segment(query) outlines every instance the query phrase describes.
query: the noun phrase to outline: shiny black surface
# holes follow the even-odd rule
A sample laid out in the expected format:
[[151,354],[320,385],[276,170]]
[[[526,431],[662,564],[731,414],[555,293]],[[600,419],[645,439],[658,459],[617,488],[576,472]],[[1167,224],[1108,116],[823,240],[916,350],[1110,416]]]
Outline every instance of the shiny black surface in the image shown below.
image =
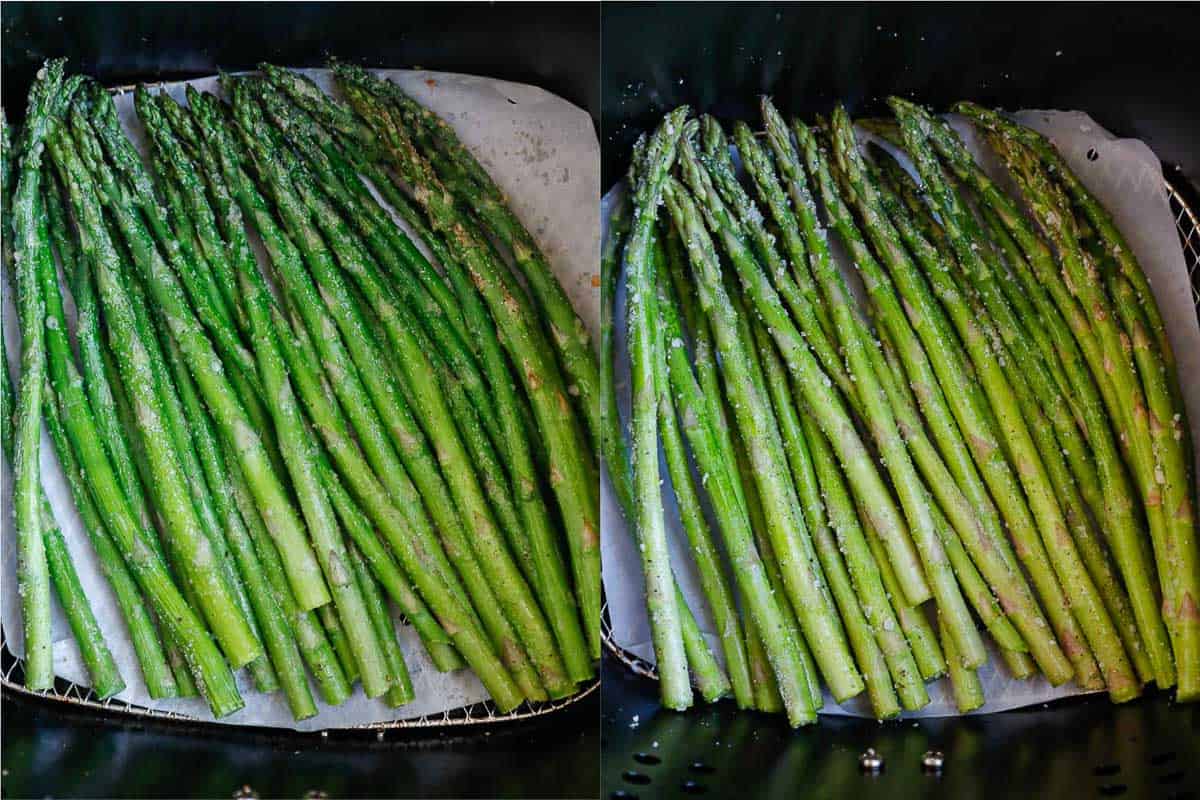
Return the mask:
[[374,732],[335,732],[326,737],[314,734],[281,734],[255,729],[136,720],[110,714],[96,714],[5,692],[2,703],[3,732],[0,795],[6,798],[228,798],[247,785],[259,796],[300,798],[311,792],[324,792],[329,798],[420,797],[592,798],[597,796],[600,701],[598,692],[551,717],[484,728],[417,732],[387,731],[380,740]]
[[[620,800],[703,796],[727,798],[853,798],[857,800],[901,800],[905,798],[1145,798],[1149,800],[1185,800],[1200,797],[1200,743],[1197,738],[1200,707],[1173,705],[1160,693],[1117,708],[1102,697],[1061,701],[1048,706],[975,717],[890,722],[822,716],[817,726],[791,731],[780,716],[738,711],[730,701],[677,714],[660,709],[656,683],[632,674],[612,656],[606,656],[603,674],[602,797]],[[867,776],[860,770],[859,756],[872,747],[885,759],[882,773]],[[921,759],[928,750],[941,750],[945,758],[941,774],[925,771]]]

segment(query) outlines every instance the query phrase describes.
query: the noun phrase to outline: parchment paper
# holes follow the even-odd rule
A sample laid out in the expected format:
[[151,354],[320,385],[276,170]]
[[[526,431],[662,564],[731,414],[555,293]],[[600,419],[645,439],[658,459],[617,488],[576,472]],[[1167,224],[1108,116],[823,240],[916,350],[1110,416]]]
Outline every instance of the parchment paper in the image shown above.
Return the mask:
[[[1142,141],[1116,138],[1082,112],[1026,110],[1015,114],[1017,120],[1050,136],[1076,174],[1113,215],[1146,272],[1163,315],[1178,362],[1194,440],[1200,441],[1200,342],[1200,329],[1178,236],[1164,190],[1160,162]],[[644,585],[639,556],[606,475],[602,487],[602,547],[604,587],[615,641],[629,651],[653,663],[655,659],[643,599]],[[1054,688],[1041,676],[1024,682],[1011,678],[989,638],[991,659],[979,672],[986,699],[985,705],[973,713],[991,713],[1085,693],[1072,683]],[[714,652],[723,664],[723,656],[688,548],[664,462],[662,469],[672,564],[687,600]],[[625,422],[629,420],[629,368],[625,341],[623,277],[618,283],[614,341],[618,353],[616,371],[618,404]],[[931,703],[919,712],[905,712],[913,718],[958,715],[947,678],[927,685]],[[1003,171],[973,127],[952,115],[948,118],[993,177],[1003,178]],[[823,713],[874,717],[865,694],[839,706],[827,692]],[[830,237],[838,264],[855,289],[861,285],[835,235]],[[621,183],[604,196],[601,221],[607,234],[608,210],[624,188]],[[860,137],[874,140],[896,154],[895,148],[859,130]]]
[[[482,77],[421,71],[393,70],[378,72],[396,81],[413,97],[446,118],[508,196],[512,208],[536,238],[587,325],[595,335],[598,325],[598,218],[594,200],[599,192],[599,150],[591,118],[585,111],[541,89]],[[341,707],[326,707],[313,689],[320,714],[296,724],[281,692],[266,696],[256,691],[244,671],[237,677],[247,706],[220,723],[314,730],[354,726],[438,713],[486,699],[486,691],[469,670],[441,674],[432,666],[411,626],[400,627],[400,640],[417,699],[402,708],[389,710],[380,700],[368,700],[359,687]],[[41,452],[43,481],[84,586],[127,686],[118,699],[144,707],[173,711],[204,720],[213,719],[203,699],[152,700],[147,693],[119,610],[79,521],[48,436],[44,431]],[[20,657],[25,650],[16,588],[15,537],[11,535],[11,473],[5,463],[2,488],[2,621],[9,648]],[[54,610],[54,662],[56,675],[83,685],[90,683],[69,627],[56,604]],[[7,283],[3,289],[3,329],[13,370],[18,369],[19,330]],[[145,140],[133,109],[131,93],[115,98],[124,126],[145,153]],[[302,70],[330,92],[333,80],[326,70]],[[189,81],[201,91],[219,91],[215,77]],[[164,85],[176,99],[183,101],[185,82]]]

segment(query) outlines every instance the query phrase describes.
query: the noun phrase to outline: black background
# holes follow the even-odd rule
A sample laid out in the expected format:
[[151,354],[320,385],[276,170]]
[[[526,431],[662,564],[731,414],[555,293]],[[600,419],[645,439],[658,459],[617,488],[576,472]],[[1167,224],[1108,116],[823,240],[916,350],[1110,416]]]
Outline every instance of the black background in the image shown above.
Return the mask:
[[883,100],[891,93],[911,97],[940,111],[961,98],[1009,108],[1056,108],[1085,110],[1115,135],[1141,138],[1167,163],[1180,166],[1195,184],[1200,176],[1200,5],[1138,3],[1022,4],[999,3],[831,5],[739,3],[610,3],[603,6],[603,146],[605,187],[615,182],[624,169],[629,146],[639,132],[655,123],[664,110],[684,103],[722,118],[758,119],[758,95],[770,93],[785,114],[805,116],[828,111],[840,99],[854,115],[887,113]]
[[[0,784],[4,797],[228,797],[245,783],[262,796],[298,797],[313,789],[338,797],[454,796],[594,797],[599,783],[599,693],[543,721],[449,733],[388,734],[378,743],[373,732],[319,737],[236,731],[227,727],[148,723],[64,710],[61,706],[6,694],[3,699],[3,774]],[[580,106],[599,120],[599,7],[593,4],[319,4],[247,3],[78,4],[5,2],[2,7],[3,104],[14,120],[21,118],[30,80],[46,57],[68,56],[68,69],[92,74],[108,85],[209,75],[220,69],[251,69],[262,59],[289,66],[321,66],[330,55],[371,66],[426,68],[492,76],[541,86]]]
[[217,70],[251,69],[264,60],[287,66],[319,67],[331,56],[373,67],[416,67],[488,76],[538,85],[585,109],[599,124],[599,4],[589,3],[206,3],[7,3],[2,4],[4,108],[15,118],[22,116],[29,83],[45,58],[67,56],[69,70],[89,73],[108,85],[211,75]]

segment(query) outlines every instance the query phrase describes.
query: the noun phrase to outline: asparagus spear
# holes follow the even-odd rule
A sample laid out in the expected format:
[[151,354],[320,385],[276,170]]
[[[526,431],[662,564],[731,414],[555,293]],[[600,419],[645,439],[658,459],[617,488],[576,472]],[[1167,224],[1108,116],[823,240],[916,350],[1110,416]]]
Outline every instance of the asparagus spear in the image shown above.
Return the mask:
[[[1066,369],[1082,384],[1091,384],[1091,377],[1080,360],[1073,359],[1065,369],[1036,309],[1032,306],[1011,272],[1027,272],[1028,268],[1016,243],[997,219],[985,206],[982,210],[992,239],[1004,254],[1011,273],[998,275],[1006,296],[1017,311],[1026,330],[1041,342],[1042,356],[1051,372],[1057,364],[1063,374],[1055,379],[1056,386],[1072,409],[1085,436],[1095,430],[1093,437],[1102,440],[1101,446],[1095,447],[1098,481],[1094,483],[1081,481],[1078,490],[1061,474],[1056,478],[1062,503],[1082,558],[1120,635],[1126,651],[1141,681],[1145,683],[1154,678],[1153,665],[1138,627],[1134,609],[1108,549],[1099,534],[1102,530],[1110,541],[1112,537],[1105,528],[1113,523],[1104,516],[1109,507],[1117,507],[1117,521],[1132,525],[1128,483],[1119,465],[1104,466],[1104,458],[1117,458],[1106,419],[1101,416],[1088,420],[1096,408],[1089,403],[1085,406],[1073,392],[1076,383],[1066,377]],[[1078,359],[1078,352],[1064,325],[1057,333],[1062,337],[1065,351]],[[1056,309],[1051,303],[1045,311],[1052,324],[1062,324]],[[1110,498],[1105,495],[1102,485],[1119,493]],[[1099,401],[1093,386],[1088,386],[1092,400]],[[1112,479],[1105,476],[1106,471],[1120,476]],[[1046,458],[1048,465],[1062,459]]]
[[[428,375],[436,370],[430,365],[431,346],[421,340],[418,326],[405,307],[395,303],[373,264],[342,220],[301,176],[293,179],[303,201],[314,210],[313,217],[323,229],[343,268],[355,278],[381,321],[404,377],[415,407],[431,440],[438,442],[435,451],[464,519],[472,520],[470,540],[478,558],[502,602],[551,696],[562,696],[572,692],[575,680],[567,675],[550,630],[530,590],[501,539],[480,484],[469,465],[478,462],[486,484],[495,484],[508,503],[509,514],[516,523],[504,477],[497,465],[491,475],[484,471],[478,451],[468,457],[455,425],[464,426],[463,412],[472,410],[469,404],[453,417],[436,383],[429,382]],[[572,673],[590,678],[590,666],[583,638],[577,635],[566,640],[574,646]],[[317,279],[323,289],[337,297],[351,297],[336,281]],[[558,618],[573,624],[570,607],[562,607]],[[292,167],[292,176],[300,176],[299,169]],[[286,165],[288,153],[280,149]],[[536,568],[528,571],[536,579]],[[495,455],[485,446],[489,458]]]
[[73,142],[61,130],[51,142],[51,149],[69,191],[79,227],[83,252],[95,271],[112,344],[125,385],[133,401],[145,451],[157,481],[160,508],[173,546],[177,548],[204,615],[234,666],[242,666],[260,655],[262,647],[242,614],[220,569],[214,562],[212,545],[198,517],[173,444],[161,437],[168,430],[151,365],[151,357],[143,331],[139,331],[122,266],[105,225],[95,190]]
[[77,104],[81,111],[87,111],[91,124],[88,138],[95,140],[95,160],[99,161],[101,148],[111,163],[107,171],[120,178],[111,180],[104,174],[97,175],[108,197],[128,214],[140,209],[142,225],[162,247],[161,259],[175,274],[195,309],[195,316],[213,339],[213,345],[230,364],[231,372],[239,373],[254,389],[256,395],[262,396],[253,359],[239,339],[223,294],[212,273],[203,270],[189,254],[183,253],[138,153],[121,128],[117,118],[114,100],[102,89],[94,84],[84,103]]
[[39,271],[54,266],[41,193],[41,162],[47,138],[52,134],[78,82],[63,83],[64,59],[45,63],[30,88],[27,119],[19,145],[18,177],[12,200],[16,302],[21,331],[21,366],[15,419],[13,499],[17,548],[17,577],[21,605],[25,652],[24,675],[26,687],[37,691],[51,688],[53,680],[50,583],[40,516],[40,440],[42,397],[46,380],[45,307],[38,281]]
[[[47,425],[89,538],[101,560],[102,570],[112,586],[128,628],[151,697],[191,696],[196,693],[186,666],[174,643],[168,643],[168,657],[164,655],[153,620],[142,602],[135,584],[98,517],[98,513],[77,470],[77,462],[62,427],[56,402],[51,394],[43,405]],[[81,275],[90,280],[86,263],[79,256],[77,243],[72,237],[64,203],[64,192],[48,162],[43,165],[44,197],[51,239],[61,267],[71,285],[76,307],[77,339],[87,387],[93,408],[106,409],[97,417],[106,417],[105,436],[115,460],[126,458],[122,481],[127,496],[133,491],[139,520],[144,530],[150,530],[151,522],[140,482],[129,456],[125,435],[118,422],[99,350],[94,292],[89,284],[77,286]],[[59,291],[56,276],[42,291]],[[150,540],[162,553],[157,537],[151,536]],[[9,231],[6,202],[4,230]],[[5,258],[9,256],[6,237]],[[58,431],[50,424],[57,421]]]
[[610,214],[607,238],[603,246],[601,262],[601,343],[600,366],[601,456],[621,508],[631,514],[633,507],[633,493],[628,456],[626,452],[619,414],[616,406],[612,322],[618,276],[622,262],[621,255],[632,223],[630,191],[620,193]]
[[164,563],[147,541],[149,534],[141,529],[126,500],[103,448],[90,407],[82,391],[81,382],[69,359],[64,359],[64,374],[51,376],[61,405],[61,415],[66,434],[78,458],[81,474],[87,475],[90,490],[103,522],[138,584],[148,598],[172,637],[179,642],[184,656],[193,670],[215,715],[224,716],[241,708],[243,703],[237,691],[232,674],[201,622],[174,585]]
[[[482,635],[475,612],[436,537],[416,488],[391,448],[331,320],[319,313],[308,321],[320,335],[302,340],[322,348],[322,359],[337,378],[332,384],[353,422],[360,443],[387,484],[386,490],[350,437],[345,421],[330,393],[314,375],[315,361],[307,362],[283,334],[278,337],[290,370],[333,458],[424,598],[451,632],[456,647],[484,683],[499,708],[509,710],[521,702],[521,695],[506,668],[517,652],[512,634],[470,553],[451,512],[452,526],[444,526],[449,549],[495,644],[495,650]],[[296,280],[306,276],[299,251],[283,233],[251,181],[239,167],[232,140],[220,123],[222,113],[214,97],[195,95],[191,106],[202,135],[220,162],[223,181],[261,235],[279,278],[287,278],[288,291],[306,290],[294,303],[307,313],[324,307],[311,282]],[[291,328],[298,342],[303,328],[294,323]],[[275,327],[281,332],[288,327],[276,320]],[[439,506],[431,501],[429,509],[438,514]],[[419,472],[425,477],[435,477],[437,473]],[[257,276],[257,271],[246,270],[243,274]]]
[[[1001,289],[996,275],[1003,271],[992,248],[984,246],[975,251],[981,256],[972,262],[959,262],[973,271],[962,280],[969,280],[982,307],[993,323],[989,328],[994,334],[993,346],[1025,417],[1070,531],[1085,559],[1097,547],[1096,534],[1083,503],[1081,492],[1099,495],[1099,483],[1095,465],[1085,445],[1079,428],[1050,370],[1036,350],[1031,335],[1019,319]],[[1089,570],[1106,609],[1125,609],[1124,591],[1113,581],[1099,581],[1096,570]],[[1120,629],[1133,635],[1124,642],[1139,653],[1143,647],[1135,629],[1122,625]],[[1101,667],[1108,669],[1097,644],[1093,642],[1093,649],[1101,660]],[[946,127],[938,125],[940,136],[954,136]],[[1101,567],[1103,558],[1094,555],[1091,560]],[[1073,603],[1087,602],[1086,598],[1071,597]],[[981,231],[976,230],[977,237],[986,243]],[[1105,591],[1118,596],[1102,598]],[[960,281],[960,293],[966,296]]]
[[[959,533],[972,551],[990,558],[991,573],[1013,581],[997,557],[994,544],[981,528],[973,510],[956,485],[939,453],[928,439],[911,397],[906,393],[902,374],[894,370],[875,346],[861,321],[851,314],[849,321],[858,339],[865,344],[865,355],[895,414],[896,423],[941,507],[932,505],[929,512],[945,553],[967,596],[995,637],[1009,646],[1024,650],[1026,645],[1001,612],[964,548]],[[861,269],[878,273],[879,268],[863,240],[835,186],[828,163],[806,130],[799,135],[808,168],[821,192],[832,221]],[[779,159],[800,212],[801,225],[809,240],[819,284],[836,295],[847,297],[846,289],[830,266],[827,245],[811,211],[812,201],[793,150],[784,147],[787,137],[777,136]],[[847,396],[865,419],[869,414],[862,402],[861,387],[857,382]],[[926,366],[923,356],[910,333],[908,356],[919,366]],[[747,142],[747,163],[763,160]],[[952,445],[957,431],[939,437]],[[943,514],[945,508],[956,522],[952,529]],[[778,115],[768,111],[768,119],[779,125]],[[769,177],[765,170],[759,169],[762,183]],[[966,454],[948,450],[960,460]],[[807,326],[811,342],[812,322]]]
[[[50,580],[76,641],[96,695],[103,699],[121,692],[126,686],[93,613],[71,558],[66,542],[56,521],[44,490],[39,487],[41,531]],[[0,369],[3,373],[0,389],[0,436],[4,456],[11,466],[13,456],[13,411],[15,396],[8,368],[7,351],[0,346]],[[46,385],[43,415],[52,433],[59,425],[52,386]],[[149,622],[143,611],[142,620]],[[139,603],[134,596],[131,603]],[[120,588],[128,589],[127,583]],[[170,677],[169,669],[165,674]]]
[[[971,454],[961,452],[964,439],[971,444],[971,452],[1010,521],[1028,521],[1028,512],[1001,452],[989,453],[986,443],[992,437],[983,400],[957,391],[967,380],[955,337],[901,241],[902,232],[913,233],[910,225],[894,204],[889,208],[879,187],[865,175],[866,169],[854,145],[846,114],[835,112],[834,127],[845,174],[852,187],[866,227],[881,257],[887,261],[894,284],[871,257],[858,258],[889,341],[907,343],[905,364],[919,387],[933,387],[920,393],[925,403],[925,417],[940,434],[939,438],[960,483],[970,493],[979,521],[988,526],[987,532],[976,539],[964,537],[985,576],[1047,675],[1060,682],[1069,676],[1069,667],[1021,574],[986,493],[974,469]],[[1044,600],[1058,587],[1049,571],[1031,572]],[[960,439],[955,429],[943,424],[956,418],[968,435]],[[1013,533],[1019,544],[1029,539],[1023,527]],[[898,289],[909,319],[916,323],[910,326],[895,293]],[[922,357],[917,335],[926,348],[927,360]],[[952,417],[946,408],[947,400],[956,413]],[[917,252],[931,259],[929,248]],[[939,382],[945,389],[944,395],[936,390]]]
[[415,697],[411,680],[404,661],[389,608],[378,585],[372,576],[362,556],[352,544],[348,552],[373,625],[393,682],[385,696],[385,703],[390,707],[398,707],[413,701]]
[[368,697],[376,697],[387,691],[392,680],[380,651],[376,627],[372,622],[330,502],[319,477],[315,443],[310,440],[308,428],[302,416],[276,342],[266,299],[243,272],[241,286],[254,334],[254,348],[282,447],[322,568],[330,585],[339,616],[344,628]]
[[956,648],[954,640],[943,617],[939,613],[938,618],[939,635],[946,653],[948,668],[948,675],[959,712],[966,713],[982,706],[985,701],[982,685],[978,677],[977,669],[966,666]]
[[[1071,608],[1105,672],[1104,678],[1113,697],[1131,697],[1139,691],[1112,625],[1096,596],[1094,586],[1079,560],[1031,434],[1019,411],[1019,404],[980,328],[964,306],[951,300],[943,304],[957,317],[956,322],[999,419],[1010,458],[1021,466],[1019,473],[1056,573],[1066,586]],[[893,97],[889,102],[900,119],[903,137],[942,216],[942,221],[959,262],[968,273],[978,272],[982,236],[973,217],[966,211],[957,192],[949,185],[925,136],[931,122],[916,106]],[[1076,659],[1077,680],[1086,685],[1090,664]]]
[[[987,432],[996,430],[999,425],[986,399],[969,373],[965,353],[953,346],[934,362],[938,376],[964,429],[978,432],[968,438],[977,462],[1005,517],[1023,563],[1027,567],[1066,657],[1095,671],[1090,655],[1077,647],[1084,637],[1069,609],[1067,600],[1051,565],[1030,513],[1002,451],[1003,440]],[[893,263],[893,274],[906,299],[912,298],[921,303],[922,319],[930,319],[934,327],[948,332],[934,339],[953,344],[953,331],[942,310],[933,300],[933,294],[950,303],[949,308],[961,310],[963,301],[948,277],[953,254],[935,248],[917,227],[921,217],[910,218],[893,194],[882,185],[876,175],[875,187],[889,218],[933,284],[932,290],[918,271],[909,270],[911,263],[897,258]],[[1052,682],[1063,682],[1069,678],[1072,670],[1061,652],[1047,654],[1044,649],[1039,663]],[[926,231],[942,236],[941,228],[928,221]],[[973,341],[978,347],[982,337],[975,328],[967,328],[976,331]],[[973,321],[963,321],[961,313],[954,324],[973,325]],[[1035,638],[1033,643],[1043,647],[1045,636]]]
[[[1035,219],[1059,251],[1068,288],[1091,313],[1090,321],[1102,355],[1099,374],[1093,365],[1093,375],[1108,377],[1110,407],[1142,493],[1163,592],[1164,620],[1176,651],[1189,649],[1188,639],[1197,633],[1192,612],[1197,559],[1194,545],[1179,549],[1175,543],[1192,541],[1192,511],[1180,441],[1155,429],[1147,412],[1152,394],[1157,411],[1152,419],[1158,424],[1158,414],[1169,408],[1169,397],[1161,397],[1167,388],[1157,381],[1142,385],[1128,355],[1129,348],[1128,333],[1122,329],[1090,254],[1081,248],[1072,231],[1055,210],[1054,189],[1048,177],[1028,152],[1017,146],[1005,147],[1020,188],[1033,206]],[[1177,696],[1193,696],[1197,677],[1183,673],[1195,671],[1175,652],[1180,684]]]
[[[202,466],[204,446],[213,447],[215,439],[203,440],[197,419],[188,414],[183,397],[183,380],[191,380],[164,325],[151,319],[143,287],[135,277],[130,276],[127,285],[136,326],[146,347],[158,397],[163,410],[167,431],[184,473],[193,476],[188,485],[197,517],[207,537],[223,579],[254,636],[261,642],[263,638],[251,600],[239,572],[240,564],[230,557],[226,513],[222,511],[213,478]],[[247,664],[259,691],[271,693],[280,687],[266,652]],[[192,256],[191,242],[183,242],[182,220],[177,220],[176,230],[181,232],[180,251]],[[181,552],[175,560],[183,562]],[[112,233],[114,240],[120,234]]]
[[[1167,382],[1177,414],[1184,414],[1175,359],[1161,314],[1148,281],[1133,251],[1108,212],[1072,171],[1048,139],[1035,131],[1008,120],[997,113],[971,103],[961,102],[954,105],[952,110],[970,117],[975,123],[1018,140],[1037,154],[1057,180],[1065,187],[1097,232],[1103,243],[1105,252],[1110,253],[1134,289],[1134,296],[1145,316],[1167,370]],[[1184,420],[1181,427],[1184,432],[1190,431]]]
[[445,185],[463,202],[471,207],[489,230],[508,247],[547,325],[564,372],[570,381],[566,389],[580,407],[593,443],[599,445],[601,435],[597,366],[587,330],[532,235],[507,205],[503,193],[458,137],[448,123],[414,101],[390,81],[374,81],[374,86],[379,94],[397,105],[414,141],[427,138],[433,146],[420,149],[423,155],[435,165]]
[[661,311],[671,300],[667,293],[665,254],[657,237],[652,245],[656,296],[655,307],[659,321],[654,330],[654,368],[656,413],[669,476],[700,579],[722,646],[726,669],[739,708],[754,708],[754,697],[744,639],[731,589],[723,571],[711,532],[700,505],[700,497],[692,476],[676,410],[672,402],[667,360],[666,325],[661,322],[668,312]]
[[224,525],[231,551],[244,582],[267,653],[295,718],[304,719],[317,714],[306,678],[298,644],[286,614],[269,582],[242,517],[234,502],[232,485],[224,455],[214,424],[205,409],[175,344],[167,340],[168,359],[175,373],[176,383],[192,427],[205,476],[213,490],[213,499]]
[[[1011,262],[1026,293],[1036,301],[1043,320],[1050,326],[1079,400],[1087,410],[1085,420],[1090,445],[1095,453],[1106,500],[1105,528],[1129,592],[1142,636],[1154,667],[1156,682],[1161,686],[1172,686],[1176,677],[1156,595],[1152,566],[1144,552],[1134,516],[1131,492],[1115,443],[1128,447],[1128,441],[1113,436],[1109,419],[1121,417],[1092,324],[1060,278],[1051,252],[1013,202],[995,186],[954,138],[934,135],[933,142],[942,157],[959,178],[971,186],[989,210],[998,216],[1007,232],[1018,242],[1025,260]],[[1147,511],[1152,526],[1161,524],[1161,515],[1152,507]],[[1106,406],[1114,417],[1104,414]]]
[[314,181],[354,227],[381,268],[393,277],[391,286],[398,298],[411,308],[421,323],[421,327],[437,346],[437,351],[453,369],[456,381],[474,405],[471,414],[477,414],[497,449],[507,457],[506,442],[501,433],[496,407],[474,354],[465,342],[470,332],[460,328],[444,314],[436,300],[416,278],[416,274],[433,266],[426,264],[415,270],[409,265],[415,258],[424,261],[424,257],[363,185],[356,173],[351,172],[343,178],[333,159],[320,145],[324,133],[298,109],[263,82],[247,82],[271,120],[297,149]]
[[947,666],[939,640],[922,607],[907,605],[886,556],[886,552],[880,539],[871,526],[870,520],[860,503],[855,503],[858,518],[869,548],[879,569],[882,582],[902,630],[911,650],[921,676],[927,682],[946,674]]
[[[924,691],[913,664],[908,677],[915,680],[894,687],[888,660],[874,632],[887,633],[888,628],[879,624],[880,617],[870,618],[867,613],[881,611],[877,600],[882,599],[882,587],[877,584],[871,587],[880,593],[872,596],[869,589],[853,580],[848,568],[848,548],[835,539],[834,530],[844,532],[830,507],[835,500],[827,487],[819,483],[809,440],[813,434],[821,435],[815,425],[804,426],[789,389],[785,370],[776,353],[772,341],[760,323],[752,326],[767,386],[772,399],[796,489],[803,508],[822,570],[833,597],[877,717],[881,719],[897,716],[902,711],[896,689],[905,690],[904,707],[918,708],[928,702],[928,698],[920,699]],[[889,629],[900,639],[890,641],[907,651],[907,647],[893,619]],[[908,689],[918,690],[909,696]]]
[[[421,370],[424,354],[403,317],[404,310],[388,304],[380,287],[374,291],[393,346],[400,348],[409,388],[414,392],[418,412],[437,445],[436,451],[459,512],[472,535],[468,539],[487,577],[519,635],[548,690],[556,697],[569,692],[571,685],[565,674],[546,623],[504,546],[472,471],[463,467],[469,463],[437,385],[427,382],[428,364]],[[276,172],[270,178],[279,206],[294,214],[292,224],[299,230],[305,229],[304,212],[296,212],[298,201],[312,207],[314,219],[322,223],[334,252],[351,273],[369,282],[364,256],[340,220],[312,194],[307,194],[303,179],[297,179],[298,198]],[[366,333],[342,278],[333,265],[329,253],[311,247],[311,239],[301,239],[303,250],[307,246],[310,264],[327,304],[345,335]],[[245,131],[256,137],[266,135],[260,113],[251,99],[235,91],[235,107]],[[372,362],[386,369],[386,361],[369,335],[361,339],[370,360],[358,359],[361,366],[367,369]],[[262,174],[269,175],[278,168],[270,162],[278,156],[266,149],[256,153]]]
[[150,294],[182,351],[195,380],[222,434],[234,441],[239,462],[280,550],[299,604],[307,610],[329,602],[329,592],[321,577],[321,571],[278,475],[274,471],[261,437],[252,427],[243,406],[234,392],[221,362],[192,312],[174,275],[157,251],[145,226],[129,207],[121,205],[122,197],[110,171],[100,158],[86,123],[81,120],[73,126],[81,144],[91,142],[91,166],[95,171],[105,202],[120,226],[137,268],[145,280]]
[[654,227],[664,183],[674,162],[680,128],[689,110],[682,106],[665,117],[648,143],[644,162],[634,194],[634,219],[630,236],[625,248],[627,322],[633,387],[633,419],[631,424],[633,475],[636,504],[636,528],[646,586],[646,598],[660,682],[662,702],[667,708],[686,709],[692,702],[679,611],[670,568],[660,484],[658,446],[658,392],[656,348],[657,306],[655,264],[651,254]]
[[[750,607],[749,627],[757,626],[754,637],[761,639],[770,661],[776,690],[795,727],[815,720],[815,712],[824,704],[819,675],[790,602],[778,563],[773,559],[762,511],[745,447],[732,435],[715,359],[710,325],[699,308],[688,274],[687,254],[678,229],[673,223],[667,230],[668,266],[679,310],[672,303],[660,307],[665,333],[672,345],[667,352],[679,412],[685,421],[696,420],[697,425],[683,425],[709,490],[726,543],[731,555],[744,605]],[[681,315],[693,344],[696,375],[692,374],[684,345],[685,335]],[[754,568],[756,555],[767,577],[765,586]],[[771,694],[769,686],[757,688],[760,701]],[[765,589],[781,600],[764,599],[760,593]],[[744,563],[750,567],[744,574],[738,567]]]
[[[336,706],[344,702],[350,695],[351,688],[315,611],[302,611],[297,605],[280,556],[257,509],[245,479],[240,470],[233,469],[229,471],[233,497],[252,542],[266,578],[269,582],[277,603],[287,618],[303,658],[317,685],[324,703]],[[226,465],[237,461],[229,441],[221,440],[222,453]]]
[[861,692],[863,687],[827,595],[799,507],[767,397],[756,386],[750,370],[750,356],[737,331],[738,322],[724,288],[714,247],[694,202],[682,185],[673,179],[667,183],[666,203],[686,243],[704,310],[714,328],[739,429],[748,448],[767,515],[768,534],[785,581],[789,598],[828,685],[840,702]]
[[[1175,653],[1179,667],[1177,697],[1181,701],[1194,701],[1200,694],[1195,664],[1200,658],[1200,639],[1194,606],[1197,566],[1195,529],[1192,525],[1172,524],[1169,546],[1174,551],[1178,570]],[[1109,277],[1109,290],[1127,335],[1132,342],[1133,356],[1147,396],[1149,414],[1160,421],[1172,412],[1171,398],[1166,383],[1169,372],[1164,363],[1164,354],[1152,345],[1149,319],[1138,304],[1134,285],[1123,275]],[[1180,501],[1177,509],[1182,510],[1188,502],[1187,498],[1186,473],[1182,448],[1173,445],[1171,428],[1162,424],[1152,427],[1155,448],[1165,468],[1164,502]],[[1176,520],[1185,514],[1175,511]]]
[[468,273],[485,299],[510,357],[517,365],[550,455],[551,481],[566,523],[575,587],[592,656],[599,656],[599,606],[598,490],[591,462],[583,450],[581,434],[573,422],[566,390],[545,344],[504,275],[503,267],[480,237],[454,207],[426,161],[419,156],[402,130],[391,123],[385,111],[364,91],[339,74],[343,86],[359,111],[373,119],[400,174],[416,189],[416,198],[435,229],[443,233],[460,267]]
[[377,581],[394,600],[417,631],[436,668],[440,671],[450,671],[463,667],[463,661],[452,646],[452,640],[411,587],[409,580],[395,563],[392,556],[376,535],[369,519],[365,516],[338,478],[329,464],[322,463],[322,480],[343,526],[373,573]]

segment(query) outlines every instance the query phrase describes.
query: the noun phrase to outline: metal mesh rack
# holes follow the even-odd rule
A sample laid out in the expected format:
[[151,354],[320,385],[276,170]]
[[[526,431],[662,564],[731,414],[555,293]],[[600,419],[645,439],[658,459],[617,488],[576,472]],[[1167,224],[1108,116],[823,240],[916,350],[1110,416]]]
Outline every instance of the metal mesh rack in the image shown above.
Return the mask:
[[[361,730],[376,731],[476,726],[542,717],[577,703],[597,690],[600,682],[597,678],[576,694],[563,699],[536,703],[526,702],[511,712],[501,713],[489,700],[414,718],[366,724],[337,730]],[[23,662],[12,653],[0,626],[0,684],[5,690],[32,697],[39,697],[93,710],[109,712],[131,717],[178,721],[191,724],[207,722],[193,716],[135,705],[113,698],[99,699],[89,687],[58,678],[53,688],[45,691],[30,691],[20,684]],[[301,735],[314,735],[311,733],[295,732]]]

